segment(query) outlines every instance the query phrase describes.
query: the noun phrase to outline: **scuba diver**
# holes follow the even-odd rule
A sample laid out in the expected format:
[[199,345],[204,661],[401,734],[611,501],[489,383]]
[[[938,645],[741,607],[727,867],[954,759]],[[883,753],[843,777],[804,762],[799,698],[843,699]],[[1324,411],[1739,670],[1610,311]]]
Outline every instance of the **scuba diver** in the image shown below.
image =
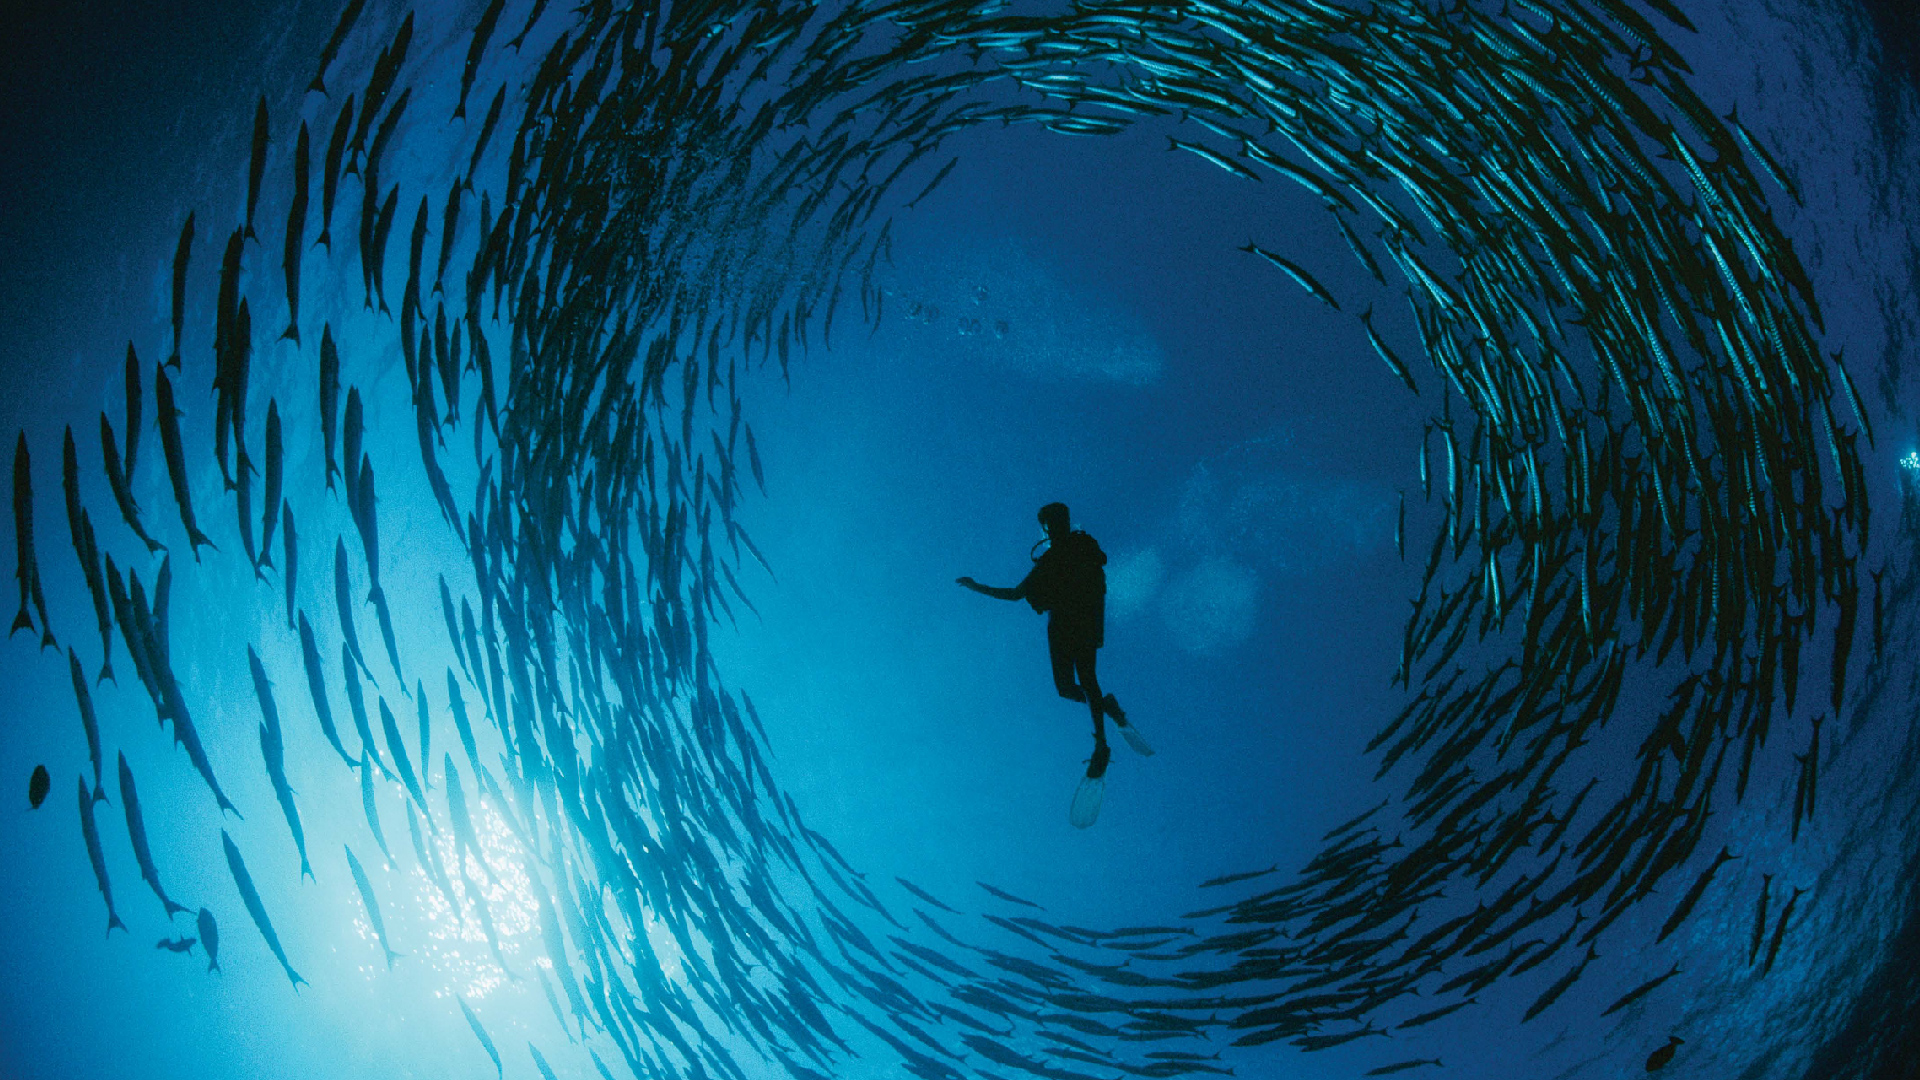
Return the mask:
[[1003,600],[1026,599],[1035,611],[1049,614],[1048,641],[1054,681],[1061,698],[1089,704],[1094,733],[1094,751],[1070,809],[1070,822],[1081,829],[1093,825],[1104,797],[1104,776],[1111,757],[1102,718],[1111,717],[1131,748],[1145,756],[1154,751],[1125,716],[1113,694],[1101,692],[1096,675],[1097,650],[1103,645],[1106,554],[1086,531],[1071,529],[1068,506],[1055,501],[1039,509],[1038,519],[1047,536],[1034,547],[1047,546],[1032,557],[1034,566],[1018,586],[1007,588],[984,585],[964,575],[956,583],[981,594]]

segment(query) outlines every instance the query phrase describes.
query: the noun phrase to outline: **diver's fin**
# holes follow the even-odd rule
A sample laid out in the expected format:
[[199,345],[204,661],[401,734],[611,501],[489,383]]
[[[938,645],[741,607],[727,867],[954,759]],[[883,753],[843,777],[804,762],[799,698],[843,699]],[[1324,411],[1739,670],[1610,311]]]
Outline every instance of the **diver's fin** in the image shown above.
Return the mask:
[[1122,721],[1116,721],[1119,732],[1133,751],[1142,756],[1153,756],[1155,752],[1153,748],[1136,727],[1129,723]]
[[1081,781],[1074,795],[1070,809],[1069,820],[1074,827],[1084,829],[1093,825],[1097,819],[1104,799],[1105,777],[1085,777]]

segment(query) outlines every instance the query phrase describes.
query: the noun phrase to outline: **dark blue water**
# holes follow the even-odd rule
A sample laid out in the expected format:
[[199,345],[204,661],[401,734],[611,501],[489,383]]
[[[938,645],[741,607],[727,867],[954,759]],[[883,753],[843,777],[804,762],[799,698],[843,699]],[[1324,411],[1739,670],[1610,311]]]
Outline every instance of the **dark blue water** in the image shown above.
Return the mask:
[[[1377,783],[1367,741],[1412,698],[1392,680],[1440,504],[1421,500],[1416,458],[1441,382],[1423,361],[1411,396],[1371,350],[1361,310],[1404,357],[1421,347],[1401,278],[1372,279],[1303,187],[1241,179],[1166,143],[1206,133],[1168,118],[1102,139],[990,124],[959,132],[901,185],[872,326],[851,299],[785,372],[746,347],[737,390],[766,474],[764,496],[742,462],[737,519],[766,558],[732,564],[747,599],[711,629],[712,660],[729,692],[750,695],[765,735],[706,759],[695,722],[667,723],[649,768],[725,793],[764,755],[780,795],[650,802],[644,811],[825,837],[887,912],[858,903],[833,857],[722,845],[699,876],[669,852],[626,853],[686,878],[649,896],[638,926],[611,897],[622,886],[573,833],[519,836],[477,786],[447,713],[439,576],[478,606],[472,560],[428,493],[396,331],[415,203],[430,194],[429,264],[439,250],[442,200],[496,86],[518,93],[574,13],[550,11],[519,53],[502,48],[530,6],[508,3],[464,121],[448,121],[477,11],[421,6],[402,82],[415,89],[380,170],[401,187],[385,273],[392,316],[366,311],[354,244],[361,188],[342,180],[331,253],[305,257],[299,346],[286,341],[280,246],[299,120],[312,131],[314,178],[343,95],[361,90],[405,9],[371,4],[332,67],[331,97],[302,93],[337,11],[9,11],[0,207],[0,416],[31,445],[35,538],[58,651],[17,633],[6,644],[5,781],[17,812],[0,836],[15,925],[0,956],[0,1073],[10,1076],[475,1076],[492,1066],[454,997],[472,1007],[513,1075],[583,1077],[629,1069],[594,1010],[576,1020],[539,921],[542,889],[567,889],[635,986],[690,1005],[650,1020],[710,1035],[692,1054],[661,1038],[637,1062],[663,1075],[787,1075],[745,1012],[792,1023],[794,993],[816,1001],[843,1045],[805,1066],[831,1076],[903,1076],[900,1019],[930,1035],[958,1075],[1018,1076],[951,1013],[902,1010],[833,976],[872,962],[821,922],[827,903],[877,943],[892,934],[979,973],[954,985],[1008,977],[968,944],[1053,965],[1086,994],[1124,993],[983,916],[1034,916],[1053,926],[1243,928],[1187,914],[1285,884],[1337,824],[1405,789],[1406,772]],[[1188,1053],[1245,1077],[1343,1077],[1422,1058],[1410,1076],[1625,1076],[1673,1034],[1683,1039],[1669,1076],[1904,1076],[1913,1059],[1912,708],[1913,392],[1911,92],[1901,18],[1800,6],[1698,5],[1691,34],[1661,23],[1715,114],[1734,111],[1798,181],[1804,208],[1761,179],[1773,218],[1806,265],[1826,318],[1819,349],[1844,354],[1876,437],[1858,444],[1873,515],[1859,576],[1884,569],[1884,646],[1862,624],[1845,706],[1823,725],[1819,812],[1792,837],[1794,762],[1826,697],[1827,637],[1810,647],[1799,707],[1757,757],[1745,799],[1718,798],[1694,856],[1601,936],[1580,980],[1538,1017],[1520,1018],[1585,947],[1489,988],[1447,1019],[1314,1052],[1282,1040],[1240,1049],[1220,1024],[1162,1045],[1051,1022],[1116,1064],[1044,1056],[1068,1045],[1008,1020],[1004,1046],[1053,1069],[1105,1077]],[[271,398],[286,422],[286,495],[300,526],[298,605],[320,630],[335,722],[355,750],[340,674],[330,550],[342,536],[359,598],[368,580],[350,508],[327,489],[315,391],[321,323],[338,339],[344,380],[366,396],[368,457],[379,467],[381,568],[406,675],[432,702],[428,805],[446,807],[445,754],[458,764],[484,853],[453,908],[410,844],[404,785],[376,780],[384,860],[363,815],[360,788],[315,724],[279,566],[255,580],[211,455],[214,308],[220,252],[245,210],[253,100],[264,93],[274,126],[240,289],[255,309],[249,419],[255,441]],[[74,776],[92,775],[63,651],[94,672],[101,646],[60,501],[61,429],[74,430],[88,511],[117,562],[153,586],[158,568],[122,525],[101,471],[97,412],[125,437],[121,363],[131,338],[146,382],[135,497],[172,560],[171,653],[214,770],[245,817],[223,816],[142,693],[117,630],[116,682],[96,686],[107,800],[94,807],[122,932],[109,932],[74,805]],[[1118,743],[1098,824],[1072,829],[1066,810],[1090,749],[1086,710],[1053,694],[1040,618],[954,587],[958,575],[1009,586],[1026,573],[1038,506],[1062,499],[1110,556],[1102,677],[1159,752],[1142,759]],[[153,365],[169,351],[172,250],[187,212],[197,214],[180,397],[197,510],[220,551],[189,556],[153,421]],[[136,865],[113,775],[121,752],[136,773],[154,858],[170,896],[218,916],[220,972],[153,942],[196,932],[191,914],[167,920]],[[1664,685],[1649,663],[1578,763],[1606,792],[1624,789]],[[249,645],[271,675],[313,878],[306,880],[261,758]],[[510,816],[574,827],[513,776],[511,734],[487,721],[479,678],[458,677]],[[793,957],[811,985],[772,962],[716,974],[717,925],[793,911],[807,933],[770,932],[768,956]],[[367,662],[420,769],[415,706],[392,679],[371,606],[356,605]],[[223,828],[238,845],[302,987],[291,986],[247,913],[221,850]],[[464,509],[481,474],[468,446],[482,406],[470,375],[442,457]],[[1747,959],[1763,877],[1776,920],[1789,889],[1803,890],[1769,971]],[[1677,933],[1653,942],[1674,904],[1723,844],[1736,853]],[[1247,252],[1249,238],[1301,264],[1342,301],[1336,312]],[[366,866],[397,961],[385,963],[342,848]],[[586,762],[607,751],[562,666],[557,674]],[[926,1001],[957,1001],[884,945],[893,979]],[[1378,1013],[1382,1027],[1449,1002],[1430,984]],[[21,787],[41,762],[54,777],[47,804],[30,813]],[[1677,965],[1679,973],[1637,1003],[1601,1018],[1620,995]],[[423,839],[443,865],[460,858],[442,817]],[[1271,867],[1272,878],[1202,890],[1202,880]],[[910,210],[902,204],[955,155],[945,183]],[[504,175],[512,124],[502,122],[489,175]],[[1434,920],[1472,909],[1476,894],[1456,891]],[[1071,957],[1116,966],[1123,950],[1083,948]],[[661,431],[679,430],[677,371]],[[479,923],[468,890],[484,890],[492,930]],[[511,363],[510,334],[497,329],[495,367]],[[726,390],[707,424],[727,438]],[[959,910],[938,913],[897,877]],[[780,902],[760,908],[757,868]],[[575,973],[587,949],[567,922]],[[698,714],[689,692],[661,707]],[[1394,540],[1405,495],[1405,558]]]

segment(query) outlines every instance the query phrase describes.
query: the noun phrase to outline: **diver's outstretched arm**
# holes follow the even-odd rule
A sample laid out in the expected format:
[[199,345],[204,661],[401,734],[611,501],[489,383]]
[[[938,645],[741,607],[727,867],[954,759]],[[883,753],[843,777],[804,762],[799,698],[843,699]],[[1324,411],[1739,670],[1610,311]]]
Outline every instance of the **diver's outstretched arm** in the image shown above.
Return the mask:
[[964,576],[956,579],[957,584],[989,597],[1008,601],[1024,599],[1025,594],[1024,585],[1007,588],[984,585],[969,577]]

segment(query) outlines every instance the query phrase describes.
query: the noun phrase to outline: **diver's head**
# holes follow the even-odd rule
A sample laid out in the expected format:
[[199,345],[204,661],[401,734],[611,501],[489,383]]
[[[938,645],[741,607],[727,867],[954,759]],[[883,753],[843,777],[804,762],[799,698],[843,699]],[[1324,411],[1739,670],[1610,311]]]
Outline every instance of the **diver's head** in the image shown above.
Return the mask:
[[1042,507],[1038,512],[1038,520],[1050,539],[1056,541],[1066,536],[1070,530],[1069,508],[1063,503],[1053,502]]

